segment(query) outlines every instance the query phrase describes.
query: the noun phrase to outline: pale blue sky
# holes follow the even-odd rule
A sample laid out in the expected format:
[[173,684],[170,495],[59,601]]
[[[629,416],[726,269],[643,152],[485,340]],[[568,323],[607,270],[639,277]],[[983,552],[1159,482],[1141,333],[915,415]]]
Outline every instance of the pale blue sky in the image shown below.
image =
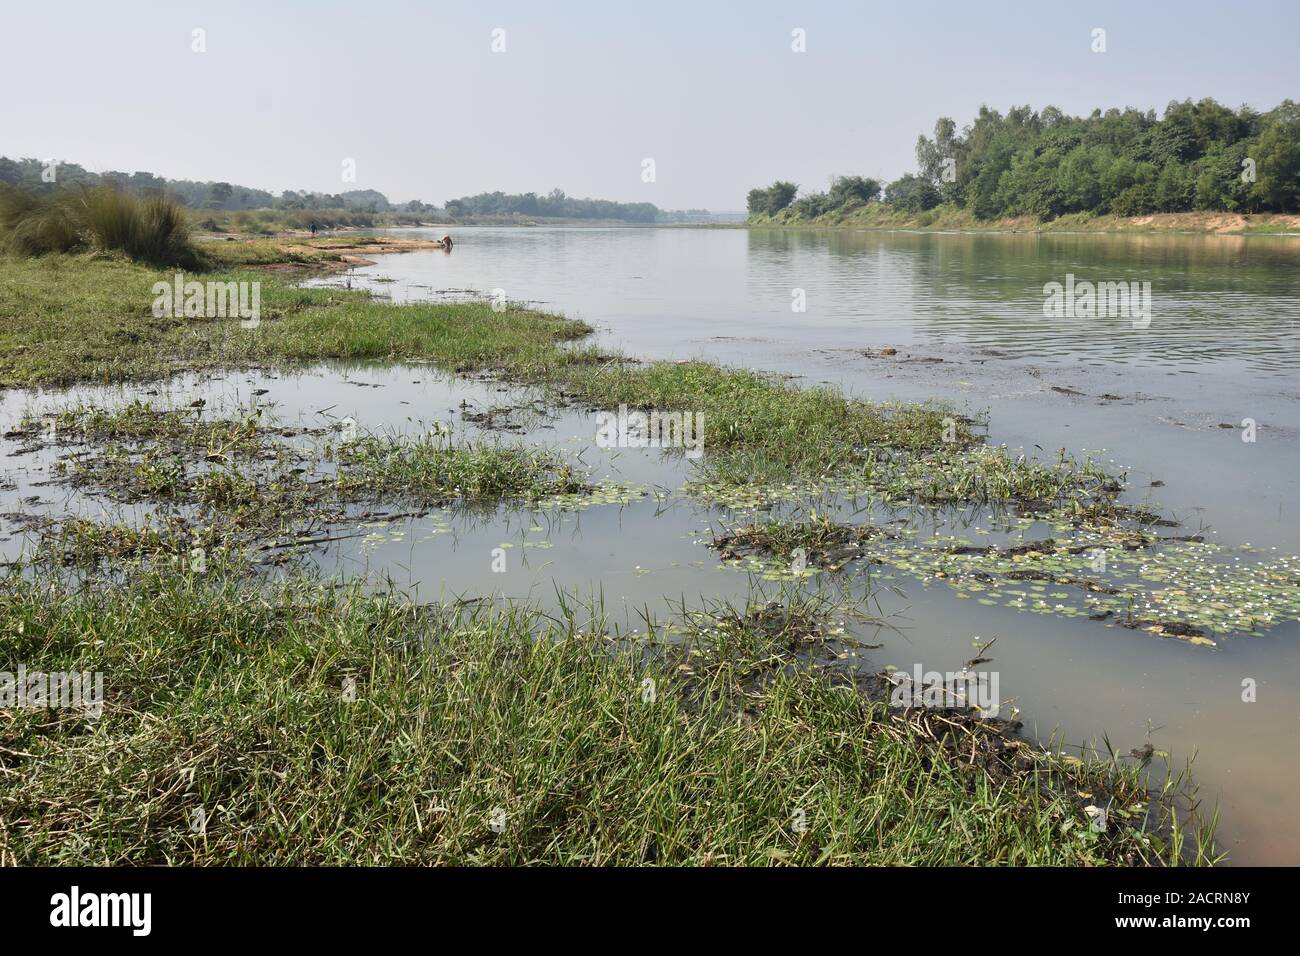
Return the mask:
[[[1273,0],[1239,5],[1186,0],[1069,3],[924,0],[903,4],[830,2],[772,3],[640,2],[469,3],[392,0],[368,3],[224,0],[210,3],[74,0],[58,4],[6,3],[0,35],[0,154],[76,161],[93,169],[147,170],[175,178],[224,180],[271,190],[377,188],[393,199],[437,201],[485,190],[566,192],[678,208],[741,209],[747,189],[782,177],[819,189],[837,172],[893,177],[912,169],[915,138],[943,114],[967,124],[980,105],[1054,104],[1071,113],[1125,105],[1162,110],[1171,99],[1206,97],[1265,109],[1300,95],[1300,2]],[[1107,53],[1091,52],[1091,30],[1107,29]],[[190,52],[194,28],[206,29],[207,53]],[[806,30],[807,53],[791,52],[791,30]],[[356,159],[357,183],[341,182],[341,162]],[[505,29],[506,53],[491,52],[493,29]],[[642,159],[656,161],[656,183],[642,182]]]

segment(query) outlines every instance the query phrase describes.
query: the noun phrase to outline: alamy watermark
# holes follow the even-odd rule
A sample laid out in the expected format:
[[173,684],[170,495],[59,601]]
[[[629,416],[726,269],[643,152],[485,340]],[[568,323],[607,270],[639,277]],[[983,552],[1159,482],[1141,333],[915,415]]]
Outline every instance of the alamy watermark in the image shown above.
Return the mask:
[[920,663],[914,665],[912,674],[896,670],[891,675],[891,681],[894,685],[890,693],[890,705],[895,708],[918,707],[937,709],[975,707],[982,718],[993,718],[997,716],[1000,708],[999,687],[999,671],[972,671],[965,669],[955,672],[923,671]]
[[1134,329],[1144,329],[1150,326],[1152,314],[1150,281],[1107,281],[1096,283],[1089,281],[1076,281],[1075,276],[1067,273],[1065,284],[1054,281],[1043,284],[1043,315],[1050,318],[1093,318],[1097,317],[1118,318],[1130,318]]
[[81,708],[89,717],[96,718],[102,715],[104,705],[103,672],[58,672],[28,671],[25,665],[19,665],[17,672],[0,671],[0,709]]
[[261,282],[257,281],[226,282],[186,280],[183,273],[177,272],[173,282],[159,281],[152,286],[152,293],[155,297],[152,307],[152,315],[157,318],[240,318],[242,327],[255,328],[260,322]]
[[621,404],[617,413],[610,411],[597,412],[596,445],[603,448],[685,448],[686,458],[694,460],[702,456],[704,439],[704,414],[700,412],[663,411],[653,410],[648,413],[636,410],[630,411],[626,404]]
[[72,885],[68,892],[55,894],[50,897],[51,912],[49,918],[50,926],[58,928],[94,927],[129,927],[135,937],[149,936],[151,931],[151,893],[129,892],[120,893],[81,891],[78,885]]

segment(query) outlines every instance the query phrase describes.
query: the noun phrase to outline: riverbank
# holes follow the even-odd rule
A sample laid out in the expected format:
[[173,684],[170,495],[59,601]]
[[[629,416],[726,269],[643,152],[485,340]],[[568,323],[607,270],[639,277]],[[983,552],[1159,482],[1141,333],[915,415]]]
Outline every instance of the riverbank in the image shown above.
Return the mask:
[[[0,855],[11,862],[210,862],[1025,863],[1099,864],[1211,858],[1208,829],[1177,831],[1172,790],[1150,794],[1141,780],[1151,755],[1067,758],[1014,738],[1015,725],[975,719],[969,711],[886,708],[881,684],[859,686],[841,667],[835,608],[794,593],[732,607],[684,608],[675,632],[620,633],[594,611],[543,620],[529,607],[419,606],[401,593],[365,595],[305,576],[275,584],[243,563],[243,552],[340,521],[340,505],[363,500],[367,508],[517,506],[553,495],[583,495],[589,482],[536,455],[359,437],[293,434],[257,415],[218,418],[195,409],[71,409],[7,439],[64,451],[64,477],[104,495],[185,505],[190,520],[144,536],[104,522],[64,525],[40,561],[15,569],[0,598],[0,619],[29,669],[104,671],[110,689],[104,716],[10,710],[0,801],[6,823]],[[342,289],[298,289],[267,269],[275,255],[264,249],[202,279],[263,282],[261,322],[155,318],[150,287],[169,273],[93,256],[4,262],[0,306],[18,319],[4,332],[5,387],[147,380],[189,370],[300,366],[326,358],[427,362],[450,372],[538,386],[554,403],[707,410],[711,424],[700,494],[859,478],[921,500],[1094,503],[1102,514],[1119,486],[1085,462],[1047,467],[980,450],[971,423],[936,405],[875,405],[704,362],[640,362],[582,345],[587,325],[513,306],[497,312],[485,303],[391,306]],[[68,569],[115,579],[121,586],[81,588],[66,578]],[[281,451],[284,439],[311,441],[320,455]],[[1107,827],[1093,827],[1098,800],[1110,810]],[[204,568],[187,561],[197,540]]]
[[404,253],[442,248],[441,240],[431,239],[402,238],[375,234],[369,230],[347,229],[313,237],[309,231],[295,230],[269,237],[232,233],[217,233],[200,237],[200,247],[214,259],[216,266],[225,268],[252,266],[280,271],[342,271],[353,267],[375,264],[371,256]]
[[872,203],[845,211],[838,211],[810,219],[799,217],[788,210],[775,216],[761,215],[749,217],[745,226],[759,228],[831,228],[989,232],[996,233],[1139,233],[1233,235],[1300,235],[1300,215],[1209,212],[1168,213],[1131,217],[1107,215],[1073,214],[1045,222],[1028,216],[983,221],[967,211],[944,205],[918,214],[897,210],[883,203]]
[[[258,586],[213,571],[209,576],[141,570],[125,588],[99,593],[8,581],[0,597],[0,624],[18,637],[12,652],[51,668],[105,672],[107,701],[102,713],[9,711],[0,788],[0,860],[11,865],[549,864],[554,865],[1098,865],[1150,863],[1179,846],[1143,833],[1149,806],[1138,760],[1083,764],[1034,750],[1003,724],[951,712],[889,709],[823,667],[797,661],[788,646],[818,640],[804,608],[725,610],[695,619],[691,639],[649,659],[639,647],[623,651],[600,619],[547,621],[525,608],[470,609],[422,604],[298,579]],[[1094,830],[1084,809],[1108,804],[1108,827]]]

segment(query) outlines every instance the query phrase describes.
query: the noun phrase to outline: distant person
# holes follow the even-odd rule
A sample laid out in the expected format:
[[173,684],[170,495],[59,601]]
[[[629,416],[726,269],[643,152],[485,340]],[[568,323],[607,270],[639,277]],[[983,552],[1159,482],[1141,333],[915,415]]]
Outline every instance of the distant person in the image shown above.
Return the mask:
[[441,240],[444,251],[450,252],[453,244],[450,235],[444,235]]
[[317,236],[317,224],[314,220],[311,224],[311,234],[313,238]]

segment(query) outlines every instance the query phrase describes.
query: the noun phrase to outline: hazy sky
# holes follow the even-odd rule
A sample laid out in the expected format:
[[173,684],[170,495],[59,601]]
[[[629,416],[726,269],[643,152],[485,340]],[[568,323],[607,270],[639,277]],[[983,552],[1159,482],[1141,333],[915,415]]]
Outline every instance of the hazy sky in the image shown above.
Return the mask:
[[[1171,99],[1213,97],[1227,104],[1270,108],[1286,97],[1300,98],[1300,3],[1295,0],[1059,3],[919,0],[907,3],[599,2],[309,2],[224,0],[208,3],[70,0],[56,5],[5,0],[0,30],[0,155],[62,158],[95,169],[147,170],[173,178],[224,180],[269,190],[376,188],[395,200],[436,201],[487,190],[544,192],[558,186],[572,195],[653,202],[663,208],[742,209],[746,190],[782,177],[819,190],[837,172],[893,177],[914,168],[914,142],[942,114],[968,124],[979,106],[1056,105],[1073,114],[1114,106],[1163,109]],[[1092,29],[1106,29],[1106,53],[1092,53]],[[343,159],[356,160],[356,184],[342,181]],[[791,51],[794,29],[806,30],[806,53]],[[194,29],[206,30],[206,53],[192,52]],[[642,182],[642,161],[654,158],[656,182]],[[493,30],[504,29],[505,52],[493,53]]]

